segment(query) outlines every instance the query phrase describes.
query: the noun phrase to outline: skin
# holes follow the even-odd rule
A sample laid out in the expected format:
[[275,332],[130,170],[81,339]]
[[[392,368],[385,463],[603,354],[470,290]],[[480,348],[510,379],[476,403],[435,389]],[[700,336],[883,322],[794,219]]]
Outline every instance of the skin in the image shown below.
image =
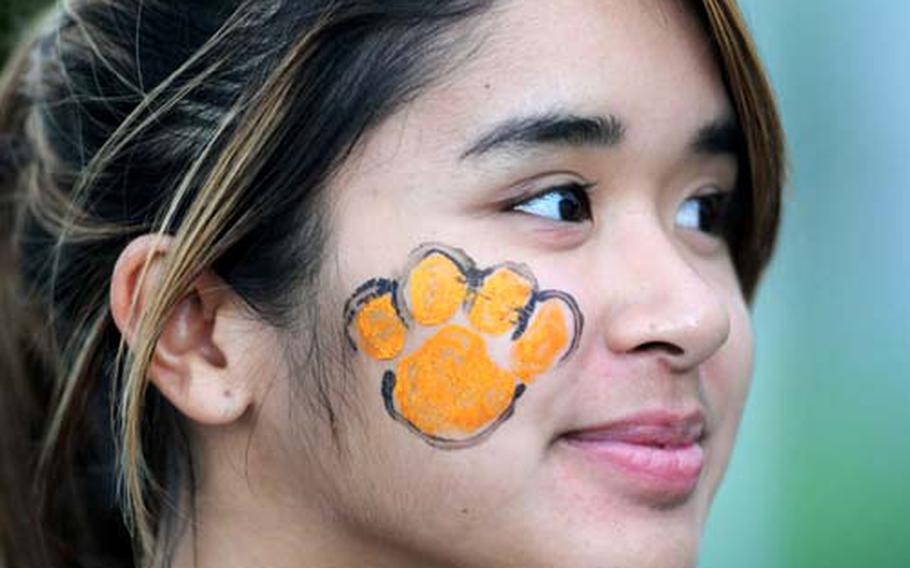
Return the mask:
[[382,395],[390,415],[435,446],[449,448],[463,448],[480,442],[513,413],[515,403],[537,376],[572,355],[584,322],[576,303],[568,294],[550,290],[540,291],[526,267],[512,263],[483,268],[477,267],[465,252],[437,244],[424,246],[411,253],[410,270],[399,280],[373,279],[361,285],[345,304],[345,319],[350,345],[372,359],[391,363],[383,375]]
[[[489,19],[491,33],[469,61],[376,129],[333,184],[328,261],[312,302],[320,312],[301,317],[300,334],[279,332],[244,315],[233,298],[203,277],[176,313],[160,345],[151,379],[190,420],[197,468],[196,531],[186,531],[179,542],[173,566],[341,566],[638,568],[694,566],[707,512],[729,459],[752,373],[753,343],[750,319],[725,242],[682,221],[681,206],[697,193],[735,187],[738,166],[733,156],[695,154],[690,143],[701,127],[732,113],[717,69],[696,20],[677,4],[663,1],[569,0],[562,2],[518,2],[502,5]],[[401,274],[411,251],[426,242],[441,242],[467,251],[480,267],[519,261],[532,270],[542,289],[564,290],[578,302],[585,324],[573,356],[538,376],[509,418],[481,443],[457,451],[435,448],[388,416],[380,392],[383,362],[354,351],[344,339],[343,303],[361,284],[378,276]],[[564,443],[563,434],[654,408],[703,411],[706,419],[705,464],[694,492],[683,499],[641,492],[625,474],[593,466]],[[516,148],[461,160],[465,148],[500,120],[557,109],[579,114],[613,114],[626,126],[622,143],[612,146],[550,145]],[[537,192],[569,180],[590,184],[591,220],[570,224],[503,207],[527,189]],[[112,307],[120,328],[129,331],[129,296],[141,255],[134,251],[132,263],[122,259],[112,282]],[[325,379],[337,416],[335,441],[313,389],[316,374]],[[299,354],[311,346],[313,321],[318,327],[319,365]],[[166,253],[167,247],[138,243],[137,251]],[[407,339],[417,345],[429,336],[415,329]]]

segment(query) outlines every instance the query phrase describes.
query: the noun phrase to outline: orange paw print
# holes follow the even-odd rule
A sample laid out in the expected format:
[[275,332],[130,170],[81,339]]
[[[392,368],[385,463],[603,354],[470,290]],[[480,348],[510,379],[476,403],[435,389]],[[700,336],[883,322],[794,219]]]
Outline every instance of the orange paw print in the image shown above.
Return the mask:
[[403,281],[376,278],[365,283],[351,297],[345,306],[346,330],[352,346],[377,361],[386,362],[390,368],[383,374],[381,391],[388,413],[432,445],[445,448],[463,448],[482,440],[513,413],[516,401],[535,379],[573,352],[582,328],[582,316],[572,296],[555,290],[539,291],[534,277],[524,264],[506,263],[480,270],[463,251],[442,245],[424,245],[412,253]]

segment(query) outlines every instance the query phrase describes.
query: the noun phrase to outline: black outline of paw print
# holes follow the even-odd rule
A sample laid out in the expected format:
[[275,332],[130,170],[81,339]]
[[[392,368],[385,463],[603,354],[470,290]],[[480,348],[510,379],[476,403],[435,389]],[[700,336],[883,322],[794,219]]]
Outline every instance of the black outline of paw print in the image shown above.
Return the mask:
[[[470,256],[460,249],[438,243],[427,243],[412,251],[401,279],[397,280],[382,278],[371,279],[359,287],[346,302],[344,310],[345,332],[354,351],[360,350],[350,328],[358,312],[369,301],[390,293],[392,305],[406,333],[419,324],[411,317],[406,291],[411,272],[423,260],[433,254],[441,254],[449,259],[459,268],[467,285],[464,299],[459,307],[465,314],[469,313],[486,278],[500,269],[507,268],[530,282],[532,290],[530,299],[517,313],[518,318],[509,340],[513,342],[520,338],[526,330],[538,304],[549,299],[560,299],[574,318],[574,328],[570,330],[572,337],[569,345],[553,366],[559,365],[576,350],[583,327],[583,316],[575,300],[569,294],[556,290],[539,290],[537,280],[525,265],[512,262],[503,262],[484,269],[478,269]],[[379,359],[366,354],[373,361],[388,364],[392,367],[383,373],[381,392],[386,410],[390,416],[433,446],[445,449],[459,449],[475,445],[490,435],[496,428],[513,415],[516,402],[523,394],[527,386],[513,369],[500,367],[514,375],[517,382],[511,401],[501,414],[478,432],[456,439],[427,434],[398,412],[393,398],[397,379],[393,369],[405,354],[403,350],[390,359]],[[499,340],[495,335],[469,327],[486,341]],[[422,326],[431,329],[452,323],[450,316],[444,323],[437,325]],[[404,280],[404,285],[399,285],[399,280]]]

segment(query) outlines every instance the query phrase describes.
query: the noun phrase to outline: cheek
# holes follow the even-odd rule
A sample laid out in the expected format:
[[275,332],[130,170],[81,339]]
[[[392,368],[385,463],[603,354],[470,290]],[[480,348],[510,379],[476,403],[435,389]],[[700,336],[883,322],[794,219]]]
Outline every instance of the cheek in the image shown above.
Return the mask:
[[716,409],[725,415],[725,420],[733,420],[738,423],[741,415],[743,406],[751,384],[754,355],[754,337],[750,313],[743,302],[733,302],[729,310],[731,322],[730,338],[716,356],[716,370],[713,366],[706,379],[709,387],[715,390],[718,398],[716,402],[723,406]]
[[733,301],[730,306],[731,329],[728,341],[703,368],[703,387],[710,417],[713,422],[712,447],[716,457],[712,460],[715,469],[711,474],[714,479],[712,485],[715,489],[728,463],[751,383],[753,366],[754,341],[750,315],[745,305],[740,301]]
[[514,414],[523,394],[540,378],[574,352],[583,321],[575,300],[563,291],[539,288],[537,279],[526,265],[507,261],[493,266],[478,266],[464,250],[432,242],[416,248],[398,275],[373,277],[359,286],[345,304],[344,319],[351,349],[357,352],[356,359],[370,359],[377,364],[375,384],[380,385],[383,403],[389,417],[433,447],[450,450],[463,449],[483,442]]

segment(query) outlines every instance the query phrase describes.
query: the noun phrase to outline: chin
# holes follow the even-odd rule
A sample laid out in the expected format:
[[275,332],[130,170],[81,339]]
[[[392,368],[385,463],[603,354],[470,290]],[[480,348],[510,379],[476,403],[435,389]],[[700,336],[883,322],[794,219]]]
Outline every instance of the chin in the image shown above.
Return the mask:
[[639,518],[623,519],[617,515],[612,526],[602,527],[600,531],[593,527],[572,539],[574,552],[555,564],[563,568],[696,568],[701,535],[701,529],[693,522],[685,522],[681,519]]
[[558,485],[542,505],[538,519],[540,528],[546,527],[546,531],[536,531],[536,536],[523,538],[524,542],[535,542],[538,549],[528,558],[529,563],[506,564],[538,567],[555,566],[562,568],[695,568],[711,491],[704,481],[685,499],[678,498],[656,499],[650,494],[646,500],[638,493],[632,493],[625,487],[612,487],[613,491],[603,490],[596,492],[574,479],[561,476]]

